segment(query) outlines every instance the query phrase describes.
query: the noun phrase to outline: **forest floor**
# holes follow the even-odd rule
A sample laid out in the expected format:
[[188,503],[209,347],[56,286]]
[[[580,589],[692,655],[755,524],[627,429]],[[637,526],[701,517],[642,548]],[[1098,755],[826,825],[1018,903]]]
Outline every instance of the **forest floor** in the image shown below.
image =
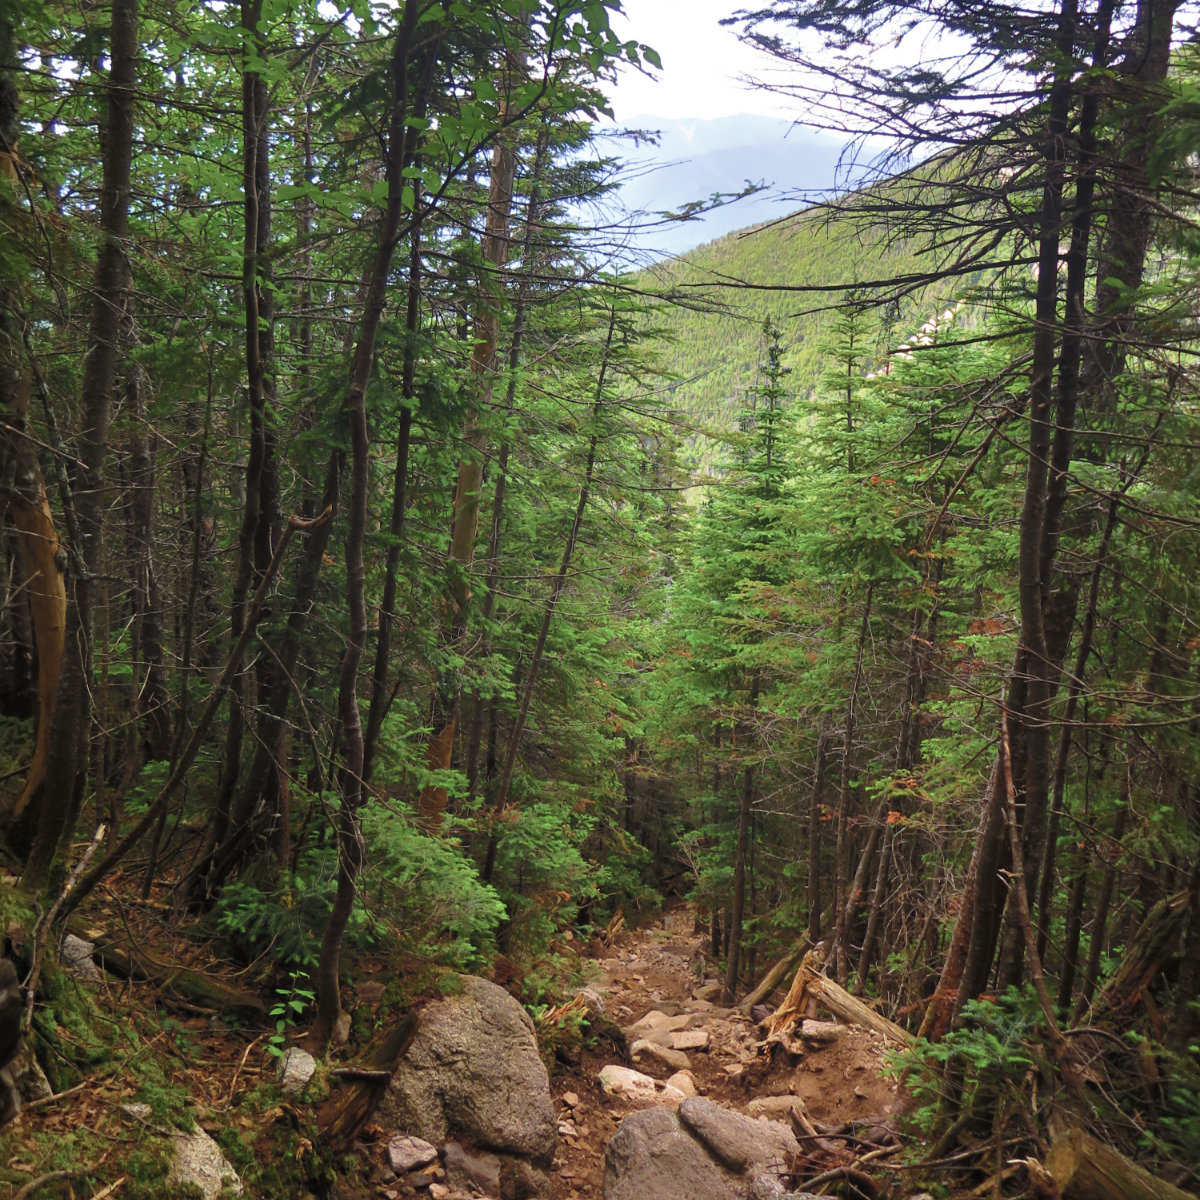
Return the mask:
[[[898,1088],[884,1073],[886,1055],[883,1039],[867,1030],[846,1026],[832,1042],[806,1042],[803,1058],[795,1065],[762,1053],[755,1047],[763,1035],[749,1017],[701,998],[713,992],[714,966],[704,951],[708,936],[696,927],[694,910],[683,905],[668,909],[661,918],[637,930],[619,932],[608,949],[593,943],[593,985],[603,998],[610,1020],[627,1029],[655,1011],[671,1016],[691,1015],[686,1029],[708,1031],[709,1049],[686,1051],[697,1094],[738,1112],[747,1112],[754,1100],[793,1095],[802,1098],[810,1120],[819,1127],[849,1124],[890,1125],[898,1106]],[[551,1087],[560,1120],[560,1150],[555,1162],[552,1200],[599,1200],[602,1194],[605,1149],[619,1122],[636,1107],[601,1090],[597,1078],[605,1065],[622,1062],[602,1039],[597,1046],[584,1049],[578,1066],[552,1074]],[[677,1069],[645,1053],[634,1060],[635,1069],[663,1081]]]
[[[0,1135],[0,1195],[58,1171],[83,1177],[76,1186],[117,1184],[144,1136],[122,1106],[158,1094],[168,1109],[183,1109],[221,1141],[241,1169],[255,1159],[260,1170],[289,1144],[289,1158],[312,1146],[295,1133],[305,1124],[300,1113],[273,1089],[273,1061],[263,1050],[275,1028],[262,998],[212,961],[211,946],[174,934],[162,906],[118,899],[93,903],[83,931],[119,928],[146,961],[213,979],[262,1008],[229,1023],[206,1005],[193,1006],[171,988],[101,976],[96,997],[103,1027],[93,1034],[57,1005],[53,1017],[64,1045],[78,1046],[80,1060],[94,1055],[97,1066],[76,1086],[54,1080],[58,1096],[30,1107]],[[692,908],[680,904],[637,930],[621,930],[608,946],[594,938],[588,947],[576,943],[584,976],[601,996],[611,1023],[625,1031],[655,1011],[673,1018],[673,1027],[707,1033],[707,1048],[685,1051],[695,1093],[741,1113],[766,1097],[799,1096],[817,1127],[886,1123],[898,1104],[895,1086],[884,1074],[884,1044],[878,1035],[848,1025],[830,1042],[804,1040],[804,1055],[771,1058],[755,1046],[763,1034],[747,1016],[703,998],[716,992],[712,966]],[[550,1085],[559,1122],[560,1143],[552,1174],[552,1200],[601,1200],[606,1146],[621,1120],[638,1106],[602,1090],[598,1075],[607,1064],[628,1064],[619,1038],[603,1038],[575,1050],[551,1074]],[[634,1069],[663,1081],[679,1068],[646,1054],[635,1056]],[[363,1148],[364,1169],[358,1196],[385,1193],[367,1165],[379,1147]],[[258,1195],[275,1195],[269,1166],[252,1189]]]

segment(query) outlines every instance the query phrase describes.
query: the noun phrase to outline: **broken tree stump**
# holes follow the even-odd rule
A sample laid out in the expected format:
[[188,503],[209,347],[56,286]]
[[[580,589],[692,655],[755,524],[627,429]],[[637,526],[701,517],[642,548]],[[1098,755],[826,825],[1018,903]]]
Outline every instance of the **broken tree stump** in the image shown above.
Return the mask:
[[784,979],[810,947],[809,939],[805,936],[797,942],[790,952],[776,963],[767,973],[759,984],[744,998],[739,1007],[746,1014],[752,1013],[753,1008],[767,999],[774,990],[782,983]]
[[1072,1129],[1055,1138],[1043,1165],[1064,1200],[1196,1200],[1195,1196],[1155,1177],[1108,1146],[1080,1129]]
[[819,972],[825,961],[824,943],[819,943],[804,955],[784,1001],[767,1023],[769,1041],[788,1031],[807,1014],[810,1001],[809,988],[809,977],[820,978]]
[[389,1029],[378,1034],[367,1047],[362,1062],[354,1065],[354,1075],[342,1075],[353,1081],[327,1100],[318,1108],[317,1125],[323,1139],[337,1146],[344,1145],[353,1139],[370,1118],[383,1096],[400,1060],[408,1050],[416,1036],[420,1021],[420,1008],[414,1008]]
[[842,1021],[864,1027],[880,1034],[888,1041],[905,1044],[913,1040],[912,1035],[831,980],[819,973],[825,958],[815,949],[805,955],[785,1000],[768,1023],[768,1042],[790,1030],[807,1015],[810,1004],[819,1004]]

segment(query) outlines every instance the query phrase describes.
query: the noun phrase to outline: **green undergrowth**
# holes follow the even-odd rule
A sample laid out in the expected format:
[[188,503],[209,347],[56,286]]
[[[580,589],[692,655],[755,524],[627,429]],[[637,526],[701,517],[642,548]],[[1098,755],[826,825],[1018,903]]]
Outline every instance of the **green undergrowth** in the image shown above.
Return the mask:
[[1179,1053],[1134,1032],[1118,1037],[1108,1030],[1071,1029],[1065,1050],[1080,1081],[1074,1094],[1066,1085],[1050,1033],[1031,983],[1020,989],[1011,988],[999,996],[966,1003],[957,1027],[936,1043],[921,1039],[894,1055],[890,1071],[907,1086],[914,1102],[904,1118],[920,1155],[936,1159],[971,1146],[986,1146],[1003,1142],[1007,1156],[1040,1156],[1059,1131],[1081,1127],[1126,1157],[1170,1179],[1195,1171],[1200,1154],[1200,1045],[1191,1045]]
[[[284,1103],[265,1053],[251,1058],[231,1099],[212,1102],[211,1078],[220,1080],[220,1092],[234,1085],[237,1053],[248,1039],[241,1033],[229,1040],[226,1051],[199,1042],[197,1032],[168,1013],[145,1007],[145,991],[128,992],[116,983],[94,987],[81,984],[48,962],[40,984],[30,1043],[54,1093],[67,1093],[54,1103],[28,1109],[0,1132],[0,1197],[46,1178],[28,1194],[30,1200],[60,1200],[65,1196],[92,1196],[110,1187],[125,1200],[194,1200],[199,1191],[167,1180],[171,1159],[170,1133],[203,1127],[214,1137],[240,1177],[250,1197],[329,1196],[340,1165],[334,1155],[320,1145],[315,1122],[315,1105],[328,1091],[323,1074],[310,1084],[303,1103]],[[128,1115],[126,1105],[147,1105],[145,1118]]]

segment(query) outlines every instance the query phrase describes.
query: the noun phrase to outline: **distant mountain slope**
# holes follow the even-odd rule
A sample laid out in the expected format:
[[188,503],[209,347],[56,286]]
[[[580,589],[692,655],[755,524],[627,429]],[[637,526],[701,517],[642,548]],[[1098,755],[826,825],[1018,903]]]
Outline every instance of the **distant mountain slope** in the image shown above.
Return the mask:
[[[792,368],[787,387],[800,406],[814,395],[829,358],[837,304],[845,298],[844,292],[802,293],[768,290],[788,286],[829,287],[920,270],[925,264],[913,244],[889,240],[882,226],[832,220],[818,207],[766,226],[739,230],[692,250],[683,258],[655,265],[639,275],[639,283],[650,292],[681,292],[691,303],[710,306],[709,312],[665,305],[657,320],[665,335],[656,347],[660,362],[672,372],[673,406],[683,424],[692,428],[689,440],[691,465],[705,471],[715,461],[715,444],[704,432],[719,434],[732,428],[749,390],[755,383],[763,320],[769,314],[782,329],[786,364]],[[950,285],[902,304],[886,326],[878,316],[864,318],[859,336],[868,338],[868,369],[914,330],[951,295]]]

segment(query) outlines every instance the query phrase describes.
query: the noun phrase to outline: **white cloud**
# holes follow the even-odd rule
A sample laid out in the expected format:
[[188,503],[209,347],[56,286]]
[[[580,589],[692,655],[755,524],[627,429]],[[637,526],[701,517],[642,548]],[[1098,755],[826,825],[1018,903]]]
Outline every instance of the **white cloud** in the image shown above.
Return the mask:
[[718,24],[737,7],[726,0],[623,0],[624,19],[615,14],[612,28],[624,40],[635,39],[660,53],[664,68],[654,79],[625,67],[611,97],[617,121],[626,123],[643,114],[670,119],[708,119],[742,113],[779,117],[788,115],[781,98],[739,82],[739,76],[768,77],[780,69],[777,61],[738,42],[733,29]]

